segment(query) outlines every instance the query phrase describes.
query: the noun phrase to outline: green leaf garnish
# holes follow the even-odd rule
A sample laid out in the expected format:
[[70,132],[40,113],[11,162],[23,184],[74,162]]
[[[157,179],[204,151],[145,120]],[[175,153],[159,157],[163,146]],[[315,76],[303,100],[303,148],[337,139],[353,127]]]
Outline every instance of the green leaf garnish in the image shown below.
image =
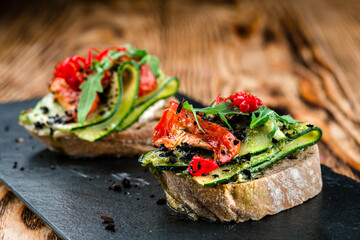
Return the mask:
[[113,50],[108,53],[109,58],[105,57],[100,61],[94,61],[90,68],[94,72],[86,78],[88,79],[82,83],[80,87],[82,90],[80,97],[79,104],[77,109],[78,113],[77,119],[79,123],[83,124],[91,108],[96,96],[96,93],[103,93],[103,88],[101,84],[101,81],[104,76],[104,71],[105,71],[111,68],[113,64],[112,60],[118,60],[120,56],[124,55],[126,53]]
[[252,119],[250,124],[250,128],[252,129],[263,125],[270,120],[273,122],[273,128],[270,134],[270,138],[273,138],[275,134],[278,129],[278,124],[277,126],[276,121],[279,121],[288,126],[293,130],[298,131],[294,128],[293,124],[298,123],[302,123],[296,120],[295,120],[289,115],[280,116],[274,111],[270,109],[265,106],[260,106],[257,110],[253,112],[251,117]]
[[157,58],[153,56],[148,54],[146,50],[133,48],[130,44],[125,44],[126,52],[122,51],[112,50],[108,52],[107,57],[105,57],[100,61],[94,61],[90,67],[93,73],[87,77],[87,80],[82,83],[80,87],[82,90],[80,97],[79,104],[77,109],[78,113],[78,122],[83,124],[91,108],[96,96],[96,93],[102,93],[103,89],[101,84],[101,80],[104,76],[104,72],[112,67],[114,64],[113,60],[118,60],[122,55],[126,55],[130,57],[137,57],[140,61],[139,65],[146,63],[150,65],[152,71],[157,78],[160,74],[159,61]]
[[155,76],[156,77],[158,77],[160,75],[159,70],[159,63],[160,63],[158,58],[149,54],[142,58],[142,59],[139,64],[140,65],[146,63],[150,65],[151,70]]
[[137,49],[133,48],[130,44],[125,44],[125,47],[127,51],[127,55],[130,57],[135,57],[141,59],[145,57],[147,55],[148,55],[147,51],[143,49]]
[[195,108],[190,104],[186,100],[183,104],[183,108],[193,112],[195,119],[198,125],[200,130],[204,132],[204,131],[201,127],[196,116],[197,113],[209,114],[218,115],[226,124],[231,130],[232,128],[226,118],[226,115],[249,115],[245,113],[243,113],[238,110],[233,109],[231,105],[231,102],[222,102],[218,105],[214,107],[196,108]]
[[[293,124],[298,123],[302,123],[296,120],[295,120],[289,115],[280,116],[274,111],[270,109],[265,106],[261,106],[255,111],[251,113],[251,119],[250,128],[252,129],[263,125],[270,120],[273,124],[272,132],[271,130],[270,134],[270,138],[274,138],[275,134],[279,128],[276,122],[277,120],[288,126],[295,131],[298,131],[294,128]],[[231,102],[225,102],[227,101],[222,102],[215,107],[195,108],[190,104],[186,100],[182,105],[183,108],[188,110],[192,112],[196,116],[197,116],[197,113],[209,114],[218,115],[225,123],[231,130],[232,128],[227,119],[226,116],[231,115],[250,115],[247,113],[243,113],[238,110],[240,109],[233,108]],[[198,125],[200,130],[204,132],[199,123],[197,117],[195,119]],[[214,106],[214,101],[211,105]]]
[[83,90],[82,91],[80,97],[78,108],[78,113],[77,117],[79,123],[83,124],[85,120],[88,113],[89,112],[96,97],[96,92],[100,92],[99,93],[103,92],[103,88],[101,84],[101,80],[104,76],[104,72],[102,71],[100,72],[96,72],[88,76],[87,80],[79,87]]

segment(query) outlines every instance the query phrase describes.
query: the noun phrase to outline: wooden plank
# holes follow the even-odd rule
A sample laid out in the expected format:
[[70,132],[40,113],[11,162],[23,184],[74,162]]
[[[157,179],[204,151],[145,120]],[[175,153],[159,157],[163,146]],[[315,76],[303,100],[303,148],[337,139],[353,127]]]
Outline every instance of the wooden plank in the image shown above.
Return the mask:
[[[4,3],[0,11],[0,102],[28,99],[45,95],[48,91],[48,85],[56,62],[70,55],[85,55],[88,47],[104,48],[129,42],[138,47],[146,48],[162,60],[162,66],[169,75],[177,75],[181,81],[180,91],[204,103],[210,103],[219,92],[225,96],[239,90],[248,91],[260,96],[266,104],[284,113],[290,113],[300,120],[307,120],[321,127],[325,132],[320,146],[322,163],[331,167],[337,172],[359,180],[355,170],[360,170],[360,80],[360,45],[359,41],[360,31],[360,4],[357,0],[281,1],[149,1],[141,0],[128,2],[120,1],[75,1],[52,1],[45,3],[18,0]],[[10,202],[19,214],[24,207],[18,199]],[[2,184],[3,196],[7,191]],[[17,221],[21,218],[14,218],[8,222]]]
[[47,225],[28,208],[24,204],[20,199],[15,196],[12,192],[8,190],[4,184],[0,183],[0,239],[16,239],[20,240],[24,239],[31,240],[41,239],[54,240],[60,239],[60,237]]

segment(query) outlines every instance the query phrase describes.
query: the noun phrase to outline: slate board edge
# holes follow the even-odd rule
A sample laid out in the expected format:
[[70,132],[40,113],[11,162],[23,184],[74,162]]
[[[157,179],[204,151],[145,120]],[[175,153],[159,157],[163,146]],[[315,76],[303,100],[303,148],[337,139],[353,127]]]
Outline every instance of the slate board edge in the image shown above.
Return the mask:
[[[61,237],[64,239],[70,239],[60,232],[62,232],[61,230],[56,227],[46,218],[35,209],[24,199],[22,197],[19,193],[15,192],[12,186],[5,182],[3,178],[0,175],[0,180],[20,199],[27,205],[27,207],[33,211],[39,217],[49,226]],[[355,183],[360,183],[344,175],[336,173],[330,168],[325,165],[322,164],[322,168],[324,167],[329,170],[331,170],[330,172],[341,178],[346,179]],[[196,106],[201,106],[201,104],[193,101],[184,95],[181,94],[177,94],[176,97],[181,101],[183,97],[188,100]],[[23,102],[24,103],[36,100],[37,99],[31,99],[33,100],[29,100],[17,102],[11,102],[10,104],[22,103]],[[6,105],[9,103],[4,103],[6,104],[0,104],[2,105]],[[324,176],[323,174],[323,178],[324,180]]]
[[4,179],[0,177],[0,182],[1,182],[7,186],[25,205],[34,213],[41,219],[53,230],[62,238],[65,239],[69,239],[64,235],[63,235],[59,229],[50,222],[52,221],[50,221],[34,208],[33,208],[29,202],[24,199],[21,195],[12,188],[12,186],[7,183]]
[[[35,214],[40,218],[53,230],[62,238],[64,239],[68,239],[68,237],[63,234],[60,229],[59,229],[54,225],[44,216],[34,208],[32,207],[30,203],[26,200],[10,185],[0,176],[0,181],[6,185],[26,206]],[[180,102],[183,98],[187,100],[196,107],[204,107],[204,105],[194,100],[183,94],[178,92],[175,96]],[[1,105],[12,104],[23,103],[30,102],[35,100],[39,100],[42,98],[33,98],[35,99],[30,99],[22,101],[14,101],[3,103],[1,103]]]

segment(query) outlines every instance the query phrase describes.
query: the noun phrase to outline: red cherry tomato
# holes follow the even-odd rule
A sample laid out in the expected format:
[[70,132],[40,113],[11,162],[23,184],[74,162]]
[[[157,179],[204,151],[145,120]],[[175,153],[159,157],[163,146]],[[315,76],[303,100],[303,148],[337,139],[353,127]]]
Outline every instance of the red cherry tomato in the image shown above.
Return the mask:
[[217,169],[218,168],[218,164],[214,161],[210,159],[204,159],[203,157],[196,155],[195,155],[189,165],[188,169],[190,174],[194,176],[202,176],[200,175],[206,174]]
[[140,67],[140,85],[139,89],[138,96],[141,96],[148,92],[152,91],[153,90],[157,87],[157,83],[155,75],[152,72],[149,66],[145,64],[142,64]]

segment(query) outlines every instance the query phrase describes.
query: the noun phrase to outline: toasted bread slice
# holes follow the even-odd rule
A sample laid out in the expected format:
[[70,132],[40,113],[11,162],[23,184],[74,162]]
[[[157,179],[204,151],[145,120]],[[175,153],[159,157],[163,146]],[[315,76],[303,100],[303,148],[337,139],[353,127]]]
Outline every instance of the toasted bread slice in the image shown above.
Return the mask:
[[153,149],[152,142],[152,138],[155,126],[161,117],[163,112],[174,98],[172,97],[165,100],[162,108],[156,110],[152,116],[146,119],[140,119],[125,130],[120,132],[113,132],[109,134],[101,139],[94,142],[90,142],[79,138],[75,135],[70,133],[64,133],[55,131],[52,135],[46,134],[40,134],[26,125],[22,124],[29,133],[42,142],[45,146],[54,151],[61,152],[74,157],[87,157],[110,156],[116,157],[125,156],[136,156]]
[[258,220],[268,215],[272,215],[301,204],[305,201],[317,195],[322,190],[322,182],[319,155],[318,147],[315,145],[304,151],[300,152],[295,156],[281,160],[277,163],[263,171],[258,179],[253,180],[241,183],[230,183],[222,185],[217,185],[209,187],[205,187],[188,178],[176,175],[173,171],[159,171],[158,177],[165,191],[168,202],[171,207],[178,211],[183,212],[195,219],[202,217],[214,221],[230,221],[243,222],[251,219]]

